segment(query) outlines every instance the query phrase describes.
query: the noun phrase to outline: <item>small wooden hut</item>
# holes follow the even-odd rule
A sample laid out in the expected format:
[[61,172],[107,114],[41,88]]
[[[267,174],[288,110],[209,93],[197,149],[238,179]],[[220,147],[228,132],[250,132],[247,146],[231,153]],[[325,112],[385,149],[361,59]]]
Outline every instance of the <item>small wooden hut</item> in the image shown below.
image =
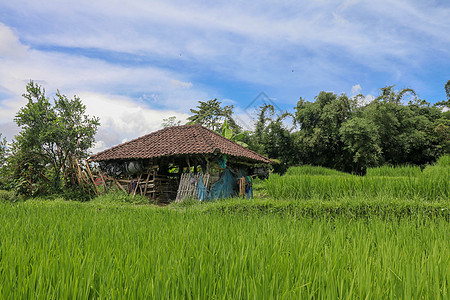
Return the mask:
[[271,160],[224,137],[217,133],[199,125],[185,125],[165,128],[111,148],[91,156],[90,161],[99,163],[100,173],[106,174],[113,184],[128,193],[145,195],[161,203],[165,203],[175,200],[180,201],[187,197],[194,197],[200,200],[211,200],[238,195],[252,197],[251,181],[253,176],[267,176]]

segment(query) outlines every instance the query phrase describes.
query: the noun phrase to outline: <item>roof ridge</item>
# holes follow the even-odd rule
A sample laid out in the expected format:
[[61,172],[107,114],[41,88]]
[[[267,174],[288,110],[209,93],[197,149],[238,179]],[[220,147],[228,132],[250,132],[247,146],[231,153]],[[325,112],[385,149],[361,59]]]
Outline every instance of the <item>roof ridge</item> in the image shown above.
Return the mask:
[[199,124],[185,124],[185,125],[166,127],[107,149],[91,156],[91,160],[98,161],[114,159],[147,158],[181,154],[185,154],[214,153],[217,148],[221,153],[267,163],[271,161],[262,155],[241,145],[236,142],[229,139],[214,131]]
[[146,138],[147,136],[155,134],[169,129],[175,127],[179,127],[198,126],[196,125],[202,126],[198,124],[185,124],[183,125],[173,126],[165,127],[153,132],[148,133],[144,135],[122,143],[111,147],[95,154],[91,156],[91,158],[99,155],[102,154],[107,151],[110,151],[117,148],[133,142],[139,140]]

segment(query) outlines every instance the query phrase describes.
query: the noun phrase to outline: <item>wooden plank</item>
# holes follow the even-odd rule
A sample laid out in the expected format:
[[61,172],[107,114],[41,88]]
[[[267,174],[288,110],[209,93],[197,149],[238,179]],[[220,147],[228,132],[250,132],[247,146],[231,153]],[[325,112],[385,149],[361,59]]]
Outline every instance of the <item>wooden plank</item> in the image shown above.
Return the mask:
[[107,188],[105,180],[103,173],[99,170],[99,174],[102,180],[102,183],[104,188],[104,192],[106,192]]
[[115,183],[117,187],[124,191],[126,194],[127,192],[117,180],[113,177],[111,177]]
[[150,171],[147,175],[146,182],[145,181],[144,195],[148,194],[147,193],[148,184],[150,176]]
[[139,185],[139,184],[142,174],[140,174],[137,180],[136,185],[133,192],[133,198],[136,194],[137,189]]

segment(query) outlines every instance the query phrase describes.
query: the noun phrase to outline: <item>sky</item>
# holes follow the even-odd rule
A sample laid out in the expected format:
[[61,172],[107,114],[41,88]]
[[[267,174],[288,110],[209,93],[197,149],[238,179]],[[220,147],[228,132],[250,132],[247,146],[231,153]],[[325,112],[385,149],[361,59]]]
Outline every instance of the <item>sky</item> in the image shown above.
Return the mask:
[[0,0],[0,132],[10,141],[19,131],[13,120],[15,115],[27,102],[22,96],[28,82],[32,80],[42,85],[52,100],[57,90],[69,97],[79,96],[86,106],[89,115],[101,117],[93,153],[161,128],[163,119],[173,116],[184,122],[198,102],[216,98],[225,105],[234,105],[239,122],[245,127],[250,127],[255,108],[268,99],[279,109],[292,111],[300,97],[310,101],[323,90],[350,96],[362,93],[369,100],[378,95],[381,87],[395,84],[397,89],[409,87],[414,89],[421,99],[434,103],[445,99],[444,85],[450,78],[450,1],[393,0],[361,1],[357,0],[235,1],[158,1],[144,0],[116,1],[112,0],[68,1]]

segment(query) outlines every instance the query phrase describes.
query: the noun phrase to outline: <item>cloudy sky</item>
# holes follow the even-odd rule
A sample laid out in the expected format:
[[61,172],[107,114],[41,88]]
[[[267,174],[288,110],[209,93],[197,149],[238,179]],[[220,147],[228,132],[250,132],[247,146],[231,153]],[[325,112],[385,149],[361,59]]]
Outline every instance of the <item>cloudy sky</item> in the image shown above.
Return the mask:
[[421,98],[433,103],[445,99],[444,85],[450,78],[450,1],[393,0],[361,1],[356,0],[264,1],[161,1],[141,0],[119,1],[109,0],[47,1],[1,0],[0,5],[0,132],[10,140],[18,130],[13,121],[14,115],[26,102],[21,96],[25,91],[25,85],[31,79],[44,86],[50,98],[58,90],[70,97],[76,94],[86,104],[89,114],[101,117],[101,125],[97,138],[97,150],[114,145],[160,128],[163,119],[173,115],[183,121],[198,101],[216,98],[226,104],[234,104],[243,122],[248,122],[245,108],[259,104],[252,101],[263,91],[280,109],[292,109],[300,96],[311,101],[322,90],[351,95],[362,93],[369,98],[377,95],[380,87],[395,84],[397,88],[413,87]]

